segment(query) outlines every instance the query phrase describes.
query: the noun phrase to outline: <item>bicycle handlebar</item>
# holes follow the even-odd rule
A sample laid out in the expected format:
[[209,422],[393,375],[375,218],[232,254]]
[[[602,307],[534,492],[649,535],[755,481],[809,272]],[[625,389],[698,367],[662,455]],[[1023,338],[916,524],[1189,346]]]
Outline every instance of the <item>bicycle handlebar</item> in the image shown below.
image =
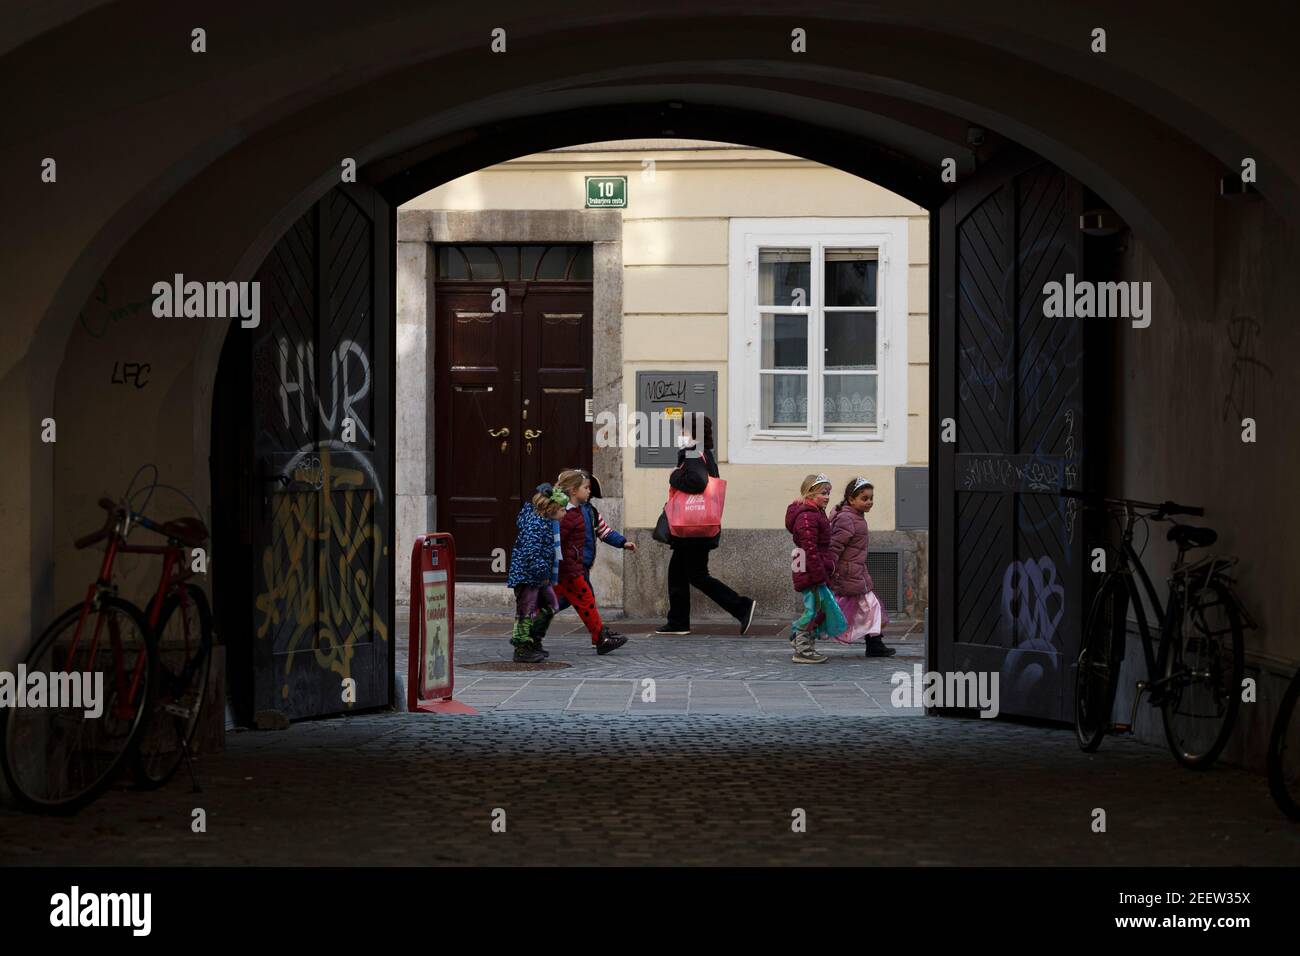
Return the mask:
[[107,512],[104,526],[95,532],[76,539],[73,545],[78,549],[84,549],[108,537],[112,534],[118,518],[120,514],[127,514],[132,522],[137,523],[149,530],[159,534],[166,535],[165,531],[153,521],[144,515],[119,506],[106,497],[101,497],[98,501],[99,506]]
[[1092,507],[1114,507],[1152,511],[1157,521],[1175,515],[1204,516],[1203,507],[1183,505],[1170,500],[1158,504],[1132,499],[1105,496],[1069,489],[1060,489],[1060,496],[1079,500]]
[[78,549],[84,549],[104,539],[110,535],[114,526],[116,505],[110,500],[102,496],[97,503],[108,513],[103,527],[95,532],[76,539],[73,545]]

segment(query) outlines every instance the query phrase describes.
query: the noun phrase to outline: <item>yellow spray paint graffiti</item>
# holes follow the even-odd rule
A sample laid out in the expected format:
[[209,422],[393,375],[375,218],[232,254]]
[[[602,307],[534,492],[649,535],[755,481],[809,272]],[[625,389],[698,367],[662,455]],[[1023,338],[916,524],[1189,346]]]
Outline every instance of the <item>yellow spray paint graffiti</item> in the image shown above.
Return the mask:
[[257,640],[272,640],[284,663],[283,697],[289,696],[288,678],[300,650],[313,649],[316,666],[339,674],[341,679],[349,678],[356,645],[389,638],[382,616],[375,614],[372,583],[382,543],[374,523],[375,489],[366,487],[362,470],[333,465],[328,447],[290,472],[296,484],[306,489],[275,494],[270,541],[262,555],[262,582],[265,589],[255,600],[260,619],[256,632]]

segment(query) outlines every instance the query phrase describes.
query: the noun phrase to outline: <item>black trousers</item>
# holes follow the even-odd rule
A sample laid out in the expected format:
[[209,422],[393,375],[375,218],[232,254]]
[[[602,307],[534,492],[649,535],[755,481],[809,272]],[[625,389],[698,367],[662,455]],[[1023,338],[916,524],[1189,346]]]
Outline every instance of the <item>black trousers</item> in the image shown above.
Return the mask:
[[689,628],[691,600],[690,589],[692,585],[732,616],[742,621],[749,608],[749,599],[739,595],[722,582],[710,575],[708,567],[709,549],[706,542],[680,542],[674,545],[668,569],[669,610],[668,625],[682,629]]

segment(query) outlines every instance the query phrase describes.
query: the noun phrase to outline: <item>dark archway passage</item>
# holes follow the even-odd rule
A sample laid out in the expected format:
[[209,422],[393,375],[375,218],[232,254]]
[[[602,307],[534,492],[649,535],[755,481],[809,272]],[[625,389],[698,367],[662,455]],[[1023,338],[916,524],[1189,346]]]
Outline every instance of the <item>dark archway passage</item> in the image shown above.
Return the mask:
[[[120,293],[107,314],[129,316],[152,280],[175,271],[249,280],[287,231],[337,186],[339,159],[355,155],[366,179],[389,203],[520,152],[616,134],[736,138],[835,163],[936,209],[1019,142],[1086,185],[1133,226],[1124,276],[1153,281],[1163,310],[1152,334],[1129,337],[1102,382],[1124,385],[1105,421],[1123,462],[1109,488],[1138,497],[1165,494],[1214,505],[1225,549],[1247,554],[1245,582],[1266,626],[1259,647],[1293,670],[1296,591],[1285,561],[1300,515],[1284,478],[1298,467],[1294,442],[1241,443],[1239,419],[1258,414],[1276,436],[1294,433],[1299,402],[1283,361],[1296,353],[1298,153],[1287,97],[1295,67],[1281,19],[1131,5],[1117,13],[1066,2],[844,4],[835,16],[811,22],[814,54],[792,60],[786,40],[797,5],[771,5],[762,17],[727,1],[700,3],[689,16],[612,1],[580,23],[508,2],[471,9],[285,3],[243,22],[236,7],[210,11],[208,27],[226,46],[200,58],[183,48],[191,12],[159,6],[145,22],[121,14],[139,4],[63,4],[57,17],[90,10],[6,52],[7,77],[29,79],[30,95],[13,97],[13,134],[0,149],[0,162],[30,183],[35,154],[62,156],[59,187],[16,191],[11,214],[29,236],[3,263],[16,346],[0,359],[1,441],[19,460],[0,477],[9,540],[1,649],[14,659],[69,574],[63,550],[94,496],[81,474],[87,461],[109,485],[151,455],[188,476],[205,506],[209,429],[232,421],[212,415],[209,392],[226,329],[206,328],[189,337],[134,319],[104,344],[78,333],[78,310],[105,274]],[[278,739],[232,735],[231,753],[210,762],[214,815],[246,828],[227,844],[230,862],[270,862],[269,843],[290,862],[357,862],[355,847],[330,841],[348,831],[372,861],[505,861],[483,826],[494,784],[516,772],[529,777],[501,799],[526,810],[514,860],[644,861],[649,840],[684,862],[820,859],[837,862],[1293,862],[1296,841],[1278,833],[1258,780],[1238,770],[1190,777],[1134,743],[1083,761],[1061,732],[1009,722],[912,720],[874,729],[868,723],[670,719],[643,735],[638,725],[516,716],[482,727],[417,725],[404,714],[375,714],[364,720],[303,722]],[[1064,553],[1032,547],[1032,524],[1057,521],[1033,487],[958,488],[952,511],[1011,522],[998,555],[1033,568],[976,588],[977,612],[1041,627],[1030,581],[1053,592],[1040,559],[1049,552],[1060,576]],[[84,839],[63,843],[68,861],[174,861],[182,841],[120,824],[141,805],[114,793],[81,822]],[[1062,433],[1026,420],[1024,402],[1006,429],[953,456],[1025,456],[1025,435],[1068,459]],[[1016,349],[1006,371],[988,354],[961,377],[961,325],[955,325],[950,386],[1019,383],[1037,359]],[[996,334],[1045,347],[1018,307],[1033,298],[994,275]],[[153,360],[158,385],[127,404],[98,384],[114,359]],[[811,798],[853,808],[821,819],[808,844],[791,843],[786,808]],[[1105,843],[1082,826],[1099,793],[1143,832]],[[66,830],[39,821],[8,846],[43,863]],[[1246,156],[1259,160],[1259,200],[1221,196]],[[511,16],[511,56],[484,67],[487,32]],[[888,804],[907,839],[892,839],[861,808],[868,793]],[[1233,756],[1246,763],[1269,718],[1266,691]],[[1085,40],[1100,12],[1112,18],[1112,53],[1093,57]],[[36,425],[53,410],[61,419],[58,448],[38,444]],[[451,762],[467,770],[434,808],[428,800]],[[183,822],[194,801],[167,790],[157,804]],[[179,424],[193,428],[193,450],[156,438]],[[607,793],[631,794],[607,817],[589,808]],[[1061,707],[1058,680],[1047,695],[1025,694],[1034,706]],[[957,158],[957,188],[938,180],[940,161]],[[990,249],[1019,247],[1016,218]],[[527,753],[546,729],[556,731],[549,753]],[[1261,366],[1274,376],[1248,385],[1239,370]],[[1257,329],[1254,352],[1226,330]],[[1021,209],[1019,183],[993,190]],[[537,792],[534,780],[589,783]],[[722,827],[707,812],[720,801],[731,811]],[[1015,275],[1022,258],[993,255]],[[974,203],[952,226],[979,219]]]
[[[985,168],[956,193],[922,164],[854,137],[805,127],[775,128],[768,116],[672,102],[591,113],[565,113],[490,127],[471,144],[399,169],[395,160],[362,169],[362,178],[390,199],[387,207],[482,163],[521,154],[519,150],[589,138],[593,130],[637,136],[702,132],[736,141],[795,148],[828,164],[901,190],[930,209],[939,232],[932,230],[930,459],[932,466],[930,661],[943,669],[998,671],[1003,681],[1003,713],[1067,719],[1072,702],[1072,665],[1086,596],[1076,517],[1054,493],[1062,485],[1077,487],[1105,455],[1083,439],[1092,426],[1084,408],[1084,336],[1081,322],[1044,323],[1037,308],[1043,283],[1086,273],[1078,224],[1085,188],[1012,142],[986,150]],[[323,604],[339,601],[335,591],[352,585],[311,574],[313,601],[291,605],[267,587],[263,565],[274,558],[274,508],[250,508],[251,537],[265,542],[244,587],[252,587],[253,631],[260,643],[276,626],[299,632],[303,616],[319,631]],[[337,686],[348,673],[319,652],[301,659],[322,687],[312,708],[289,707],[270,693],[259,694],[257,709],[280,709],[296,717],[388,703],[381,679],[366,700],[343,705]],[[1031,462],[1051,480],[975,482],[970,476],[982,470],[1000,475]],[[291,663],[272,675],[268,655],[254,651],[256,682],[290,688]],[[394,596],[373,603],[374,632],[395,635]],[[271,376],[269,406],[287,405],[296,385]],[[390,509],[375,514],[375,540],[396,542]],[[338,377],[316,359],[315,380],[337,395]],[[379,588],[400,556],[389,549],[371,581]],[[458,517],[443,508],[439,529],[452,530]],[[941,441],[947,419],[956,425],[957,442]],[[314,210],[280,242],[310,228]],[[1103,350],[1092,348],[1093,372],[1103,368]],[[299,441],[291,453],[322,456]],[[385,672],[397,664],[388,639]],[[321,342],[317,356],[338,349]],[[250,603],[246,593],[231,606]]]

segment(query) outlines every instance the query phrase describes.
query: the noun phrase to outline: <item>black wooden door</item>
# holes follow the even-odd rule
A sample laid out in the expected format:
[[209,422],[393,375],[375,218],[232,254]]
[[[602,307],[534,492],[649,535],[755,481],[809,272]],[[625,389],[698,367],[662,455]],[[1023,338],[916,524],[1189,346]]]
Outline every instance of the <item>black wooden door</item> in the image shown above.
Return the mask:
[[[494,282],[440,280],[436,287],[435,472],[438,530],[450,532],[457,539],[457,580],[477,582],[504,582],[507,556],[515,541],[517,512],[538,483],[554,480],[563,468],[592,468],[592,427],[584,415],[592,384],[592,287],[589,281],[532,282],[503,280]],[[505,291],[504,308],[492,309],[499,288]]]
[[[940,672],[990,671],[998,674],[1001,712],[1067,720],[1072,710],[1073,677],[1085,600],[1083,537],[1073,503],[1058,496],[1060,487],[1080,487],[1084,464],[1084,338],[1081,320],[1045,317],[1043,285],[1072,273],[1081,279],[1080,185],[1058,169],[1035,158],[1026,158],[978,173],[946,203],[939,214],[938,303],[935,374],[935,527],[936,568],[930,616],[931,644]],[[944,441],[945,419],[955,424],[955,442]]]
[[254,708],[303,718],[390,703],[391,554],[394,536],[390,482],[392,338],[389,303],[390,209],[377,193],[364,186],[337,187],[286,233],[258,271],[263,304],[261,326],[248,332],[252,346],[255,485]]

